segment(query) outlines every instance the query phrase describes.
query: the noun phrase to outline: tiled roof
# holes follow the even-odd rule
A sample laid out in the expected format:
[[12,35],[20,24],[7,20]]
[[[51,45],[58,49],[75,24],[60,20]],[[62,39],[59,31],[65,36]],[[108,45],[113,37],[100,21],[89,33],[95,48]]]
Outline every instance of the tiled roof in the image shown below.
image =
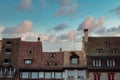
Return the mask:
[[64,53],[62,52],[46,52],[42,53],[42,59],[41,64],[43,69],[61,69],[63,66],[64,57]]
[[88,37],[88,42],[84,42],[85,45],[85,49],[86,55],[99,55],[103,56],[108,55],[115,55],[119,54],[120,56],[120,37]]

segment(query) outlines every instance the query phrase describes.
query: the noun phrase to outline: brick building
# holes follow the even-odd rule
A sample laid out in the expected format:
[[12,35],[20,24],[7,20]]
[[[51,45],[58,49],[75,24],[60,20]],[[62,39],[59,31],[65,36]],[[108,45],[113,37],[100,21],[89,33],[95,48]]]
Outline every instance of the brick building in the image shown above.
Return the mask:
[[85,35],[83,40],[84,48],[84,52],[86,53],[87,61],[87,76],[88,80],[120,80],[120,37],[88,37],[88,30],[86,29],[85,28],[84,33]]
[[18,57],[19,47],[19,43],[21,39],[19,38],[14,38],[16,39],[12,38],[10,39],[4,38],[2,41],[2,46],[0,54],[0,80],[18,80],[19,77],[16,76],[19,76],[18,71],[19,70],[18,67]]
[[59,50],[61,51],[55,52],[43,52],[42,47],[42,43],[39,38],[34,42],[26,41],[22,41],[21,38],[3,38],[0,42],[1,49],[0,54],[0,80],[119,80],[120,78],[120,37],[89,37],[88,35],[88,31],[86,28],[84,31],[85,36],[83,37],[82,51],[62,51],[62,49]]

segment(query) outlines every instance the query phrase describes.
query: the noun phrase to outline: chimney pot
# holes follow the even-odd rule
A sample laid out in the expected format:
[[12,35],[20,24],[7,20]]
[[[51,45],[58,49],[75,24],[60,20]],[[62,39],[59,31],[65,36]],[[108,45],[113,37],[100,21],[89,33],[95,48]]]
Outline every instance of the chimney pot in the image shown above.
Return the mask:
[[38,41],[40,41],[40,37],[38,37]]

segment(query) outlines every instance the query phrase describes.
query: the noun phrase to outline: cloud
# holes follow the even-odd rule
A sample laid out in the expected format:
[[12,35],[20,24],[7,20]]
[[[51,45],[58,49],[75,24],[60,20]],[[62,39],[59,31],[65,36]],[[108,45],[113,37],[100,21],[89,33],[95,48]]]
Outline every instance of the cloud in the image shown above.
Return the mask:
[[52,42],[55,40],[56,36],[55,34],[42,34],[41,37],[42,42],[43,41]]
[[0,26],[0,33],[2,33],[3,32],[5,28],[2,26]]
[[32,0],[21,0],[21,2],[19,6],[18,7],[19,10],[30,10],[32,7]]
[[56,11],[55,16],[60,16],[74,14],[76,11],[76,9],[78,5],[76,0],[52,0],[55,2],[59,5],[59,9]]
[[83,21],[83,23],[79,25],[79,28],[78,26],[77,31],[80,31],[84,29],[89,29],[89,31],[92,31],[98,28],[103,26],[104,22],[104,17],[101,17],[97,20],[96,20],[91,16],[89,17]]
[[108,28],[102,27],[96,30],[95,33],[101,36],[114,36],[119,35],[120,37],[120,24],[118,27],[114,27]]
[[15,27],[6,27],[2,33],[5,34],[13,34],[22,33],[20,34],[30,32],[32,29],[32,22],[31,22],[27,20],[23,22],[22,23]]
[[110,11],[110,12],[114,13],[119,16],[120,16],[120,6],[119,6],[114,9]]
[[73,40],[75,37],[75,30],[71,30],[70,32],[63,34],[60,35],[56,37],[56,41],[66,41]]
[[67,26],[67,24],[60,24],[56,26],[53,30],[57,31],[61,31],[65,29]]

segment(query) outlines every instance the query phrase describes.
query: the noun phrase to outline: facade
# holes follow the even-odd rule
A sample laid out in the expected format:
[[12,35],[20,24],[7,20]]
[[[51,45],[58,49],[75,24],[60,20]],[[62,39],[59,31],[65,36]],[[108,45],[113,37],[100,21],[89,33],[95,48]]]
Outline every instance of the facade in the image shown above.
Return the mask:
[[3,38],[0,42],[0,80],[119,80],[120,78],[120,37],[89,37],[88,35],[88,31],[86,28],[84,31],[85,36],[83,37],[82,51],[62,51],[62,49],[59,50],[61,51],[55,52],[43,52],[42,47],[42,43],[39,38],[34,42],[26,41],[22,41],[21,38]]
[[55,52],[43,52],[42,49],[42,41],[41,43],[40,38],[35,42],[23,41],[19,38],[3,38],[3,40],[1,40],[1,45],[0,62],[0,80],[86,80],[86,69],[85,54],[81,51],[62,51],[62,49],[59,50],[61,51]]
[[12,38],[10,39],[4,38],[2,41],[2,46],[0,54],[0,80],[18,80],[18,76],[17,78],[18,74],[19,76],[18,71],[19,71],[18,66],[18,59],[19,45],[19,41],[22,39],[18,38],[14,38],[16,39]]
[[85,54],[81,51],[65,51],[64,54],[64,63],[63,68],[64,66],[64,73],[63,71],[64,75],[64,80],[86,80],[86,61]]
[[87,63],[87,79],[90,80],[120,80],[120,37],[88,37],[88,30],[86,29],[85,28],[84,33],[85,34],[83,42],[84,46],[84,52],[86,53]]

